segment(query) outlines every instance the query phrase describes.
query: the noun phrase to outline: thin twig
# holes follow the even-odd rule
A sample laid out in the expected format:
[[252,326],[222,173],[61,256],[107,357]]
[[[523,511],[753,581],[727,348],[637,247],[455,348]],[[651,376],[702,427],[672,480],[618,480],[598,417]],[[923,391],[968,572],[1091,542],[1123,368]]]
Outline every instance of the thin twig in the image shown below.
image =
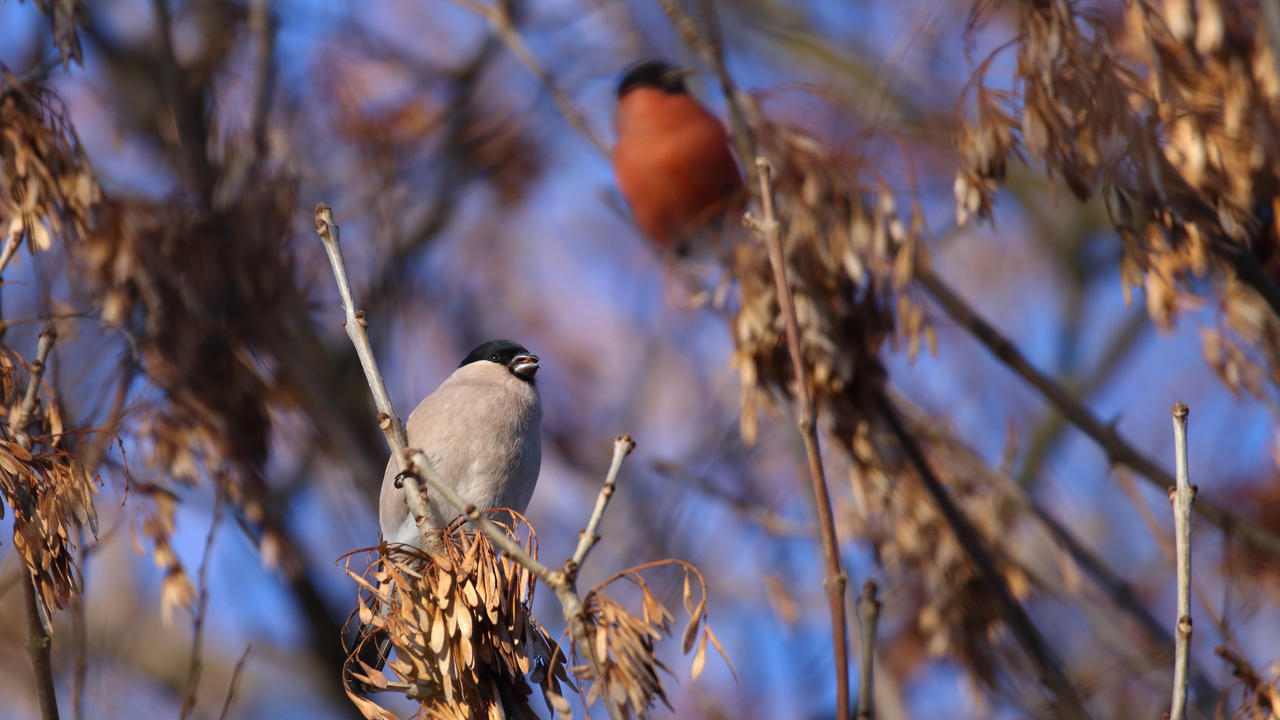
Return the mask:
[[1188,469],[1187,426],[1189,410],[1183,402],[1177,402],[1172,409],[1175,440],[1176,476],[1176,485],[1169,490],[1174,512],[1177,586],[1177,610],[1175,640],[1174,674],[1171,705],[1169,720],[1184,720],[1187,695],[1188,677],[1187,671],[1192,629],[1192,619],[1190,613],[1190,528],[1191,512],[1197,488],[1190,484]]
[[[952,319],[965,328],[997,358],[1036,389],[1073,424],[1090,437],[1104,452],[1111,463],[1127,466],[1147,478],[1149,482],[1163,490],[1175,484],[1175,478],[1148,457],[1132,446],[1118,433],[1113,424],[1103,422],[1076,398],[1070,391],[1035,367],[1010,340],[1005,337],[929,268],[917,272],[917,279]],[[1228,536],[1236,538],[1255,551],[1273,559],[1280,559],[1280,536],[1268,531],[1248,517],[1202,497],[1193,507],[1194,512]]]
[[[560,603],[573,640],[585,657],[594,677],[603,679],[603,669],[587,634],[587,626],[582,599],[577,593],[574,574],[570,569],[572,558],[561,568],[553,570],[534,558],[502,530],[459,495],[438,473],[421,450],[408,448],[404,428],[395,413],[376,363],[367,334],[363,311],[356,310],[340,246],[339,228],[333,221],[331,208],[318,202],[315,213],[316,229],[329,257],[346,313],[346,331],[356,350],[379,413],[378,420],[403,481],[407,503],[421,529],[427,526],[426,497],[416,479],[421,479],[455,512],[465,517],[514,562],[527,569],[553,591]],[[620,463],[616,447],[625,443],[628,453],[635,444],[628,438],[615,441],[615,460]],[[621,720],[621,712],[606,700],[607,711],[613,720]],[[611,466],[611,475],[616,481],[616,473]]]
[[[57,720],[59,716],[56,693],[53,680],[51,655],[52,635],[51,621],[46,615],[31,568],[22,573],[26,597],[28,629],[27,649],[31,656],[37,687],[37,692],[43,720]],[[49,354],[56,339],[56,333],[51,326],[40,333],[37,343],[37,354],[32,363],[26,392],[14,420],[9,427],[9,435],[25,449],[31,449],[31,439],[24,429],[34,408],[39,386],[46,367]]]
[[[378,423],[385,436],[399,470],[406,470],[406,436],[402,423],[396,415],[382,379],[378,371],[366,330],[366,324],[363,311],[356,309],[345,265],[341,252],[339,228],[333,221],[331,208],[320,202],[315,211],[316,229],[328,256],[340,294],[346,318],[344,324],[348,336],[353,344],[373,396],[378,414]],[[403,477],[406,502],[421,531],[428,515],[425,497],[415,478],[407,475]],[[414,468],[435,475],[428,462],[426,469]]]
[[567,572],[575,574],[585,560],[587,555],[599,539],[597,531],[606,508],[614,492],[616,480],[626,456],[635,448],[635,442],[627,435],[616,437],[614,442],[613,455],[610,466],[590,517],[586,526],[580,534],[578,545],[570,559],[566,564]]
[[31,447],[31,438],[26,432],[25,427],[34,408],[38,392],[38,388],[46,368],[48,356],[56,339],[56,332],[52,326],[47,326],[39,335],[37,345],[37,355],[31,366],[31,372],[28,385],[21,405],[10,426],[10,435],[18,444],[27,449]]
[[[1012,503],[1018,512],[1028,512],[1041,523],[1048,534],[1073,561],[1102,588],[1115,606],[1132,617],[1145,632],[1157,652],[1173,651],[1173,636],[1166,627],[1151,611],[1147,603],[1136,595],[1132,586],[1058,520],[1030,496],[1025,487],[1013,479],[991,467],[963,443],[952,442],[947,449],[952,453],[960,453],[965,462],[981,469],[983,480]],[[1212,701],[1222,695],[1205,674],[1193,666],[1189,679],[1196,692],[1200,710],[1206,718],[1213,715]],[[933,439],[919,415],[920,411],[898,396],[894,395],[890,398],[906,422],[909,431]],[[1046,577],[1040,584],[1050,584]]]
[[858,697],[857,701],[856,720],[874,720],[873,696],[873,672],[878,620],[878,616],[881,604],[877,596],[877,587],[875,582],[869,579],[864,584],[857,608],[861,627],[861,647],[862,651]]
[[[0,251],[0,273],[1,275],[16,252],[21,243],[23,233],[15,232],[10,234],[6,240],[2,251]],[[8,324],[3,322],[3,317],[0,313],[0,340],[3,340]],[[0,279],[0,288],[3,288],[3,281]]]
[[253,644],[249,642],[244,652],[234,667],[223,707],[219,716],[219,720],[226,720],[238,694],[239,681],[244,668],[253,648]]
[[188,666],[187,683],[178,720],[185,720],[194,709],[202,668],[202,654],[204,623],[207,615],[208,599],[208,568],[217,530],[221,520],[223,505],[223,491],[216,489],[210,524],[206,537],[198,574],[198,590],[197,603],[193,617],[193,637]]
[[755,160],[759,179],[763,218],[758,220],[747,215],[747,222],[763,237],[772,267],[776,290],[785,321],[787,342],[794,376],[797,411],[797,424],[805,446],[811,483],[820,527],[820,538],[826,569],[824,585],[827,592],[831,615],[837,691],[836,719],[848,720],[850,709],[847,636],[844,595],[847,578],[842,571],[831,503],[818,441],[816,410],[810,390],[799,338],[799,326],[794,301],[789,288],[779,234],[780,227],[774,212],[769,163],[761,156]]
[[78,545],[83,549],[79,562],[80,585],[78,594],[73,598],[74,607],[71,614],[72,626],[74,661],[72,680],[72,712],[74,720],[83,720],[85,687],[87,672],[87,614],[84,600],[87,590],[86,586],[89,561],[91,557],[90,548],[86,548],[84,526],[77,526]]
[[29,570],[22,573],[26,606],[28,633],[26,648],[31,657],[42,720],[58,720],[59,714],[52,670],[51,647],[51,637],[44,618],[41,603],[32,574]]
[[876,396],[880,413],[918,473],[926,490],[931,496],[960,545],[966,550],[988,595],[1000,609],[1000,616],[1035,667],[1040,682],[1054,694],[1056,702],[1053,708],[1057,716],[1067,718],[1089,718],[1088,713],[1049,645],[1012,592],[978,532],[948,494],[944,485],[931,469],[918,444],[907,430],[885,394],[881,393]]
[[550,94],[560,113],[570,125],[588,140],[596,150],[606,157],[611,155],[609,147],[591,128],[584,114],[557,83],[552,75],[533,53],[519,32],[511,15],[509,0],[495,0],[489,3],[472,0],[452,0],[455,4],[474,12],[484,18],[494,32],[508,49],[540,82]]
[[726,101],[734,145],[748,175],[753,175],[756,169],[744,160],[759,156],[758,146],[751,130],[761,119],[758,111],[738,88],[729,74],[724,59],[720,36],[712,2],[703,1],[700,5],[708,28],[705,32],[679,2],[672,0],[660,0],[663,9],[687,45],[700,55],[702,60],[715,73]]

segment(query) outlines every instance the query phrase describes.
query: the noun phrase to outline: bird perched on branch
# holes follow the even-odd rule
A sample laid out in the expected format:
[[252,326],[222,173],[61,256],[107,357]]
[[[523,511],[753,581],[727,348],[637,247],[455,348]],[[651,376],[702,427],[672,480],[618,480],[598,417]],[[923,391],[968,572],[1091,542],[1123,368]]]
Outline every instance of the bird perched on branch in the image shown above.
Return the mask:
[[642,232],[659,248],[683,255],[708,233],[714,239],[727,213],[732,213],[743,196],[743,183],[722,123],[689,94],[684,79],[691,72],[660,61],[648,61],[632,67],[618,83],[616,121],[618,137],[612,159],[616,179]]
[[[464,358],[458,368],[415,408],[406,422],[407,447],[421,450],[444,481],[479,512],[505,507],[523,513],[531,498],[541,466],[541,404],[535,381],[540,360],[519,344],[508,340],[493,340],[476,347]],[[379,499],[380,534],[383,541],[428,549],[434,541],[429,533],[450,523],[460,513],[428,490],[428,516],[421,532],[407,503],[403,484],[395,458],[390,458],[385,471]],[[360,628],[355,639],[356,652],[345,669],[350,690],[363,694],[366,689],[352,676],[361,672],[360,662],[381,670],[391,646],[387,634],[368,625]]]
[[[541,457],[541,406],[535,380],[540,361],[523,346],[508,340],[494,340],[474,348],[450,376],[412,411],[406,424],[407,446],[422,450],[441,477],[467,502],[481,512],[495,508],[510,508],[522,514],[530,501],[539,472]],[[423,547],[422,537],[407,504],[394,457],[385,470],[379,503],[379,520],[382,540]],[[442,528],[459,513],[428,491],[428,529]]]

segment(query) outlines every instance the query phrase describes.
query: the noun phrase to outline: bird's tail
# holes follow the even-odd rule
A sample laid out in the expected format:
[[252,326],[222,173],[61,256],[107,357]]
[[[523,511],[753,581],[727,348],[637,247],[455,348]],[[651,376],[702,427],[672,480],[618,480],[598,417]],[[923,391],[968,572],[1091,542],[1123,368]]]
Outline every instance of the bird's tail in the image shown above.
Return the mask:
[[349,644],[344,637],[344,649],[348,655],[343,674],[344,683],[351,692],[360,695],[368,694],[371,688],[370,684],[363,678],[368,676],[369,670],[381,671],[387,662],[391,648],[390,635],[382,628],[377,628],[370,624],[360,624]]

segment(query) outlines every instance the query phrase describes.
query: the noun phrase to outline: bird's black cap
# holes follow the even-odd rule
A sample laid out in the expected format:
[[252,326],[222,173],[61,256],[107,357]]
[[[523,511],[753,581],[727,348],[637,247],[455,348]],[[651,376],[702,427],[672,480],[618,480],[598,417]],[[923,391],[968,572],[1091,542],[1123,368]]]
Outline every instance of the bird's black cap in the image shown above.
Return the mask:
[[521,355],[531,355],[529,351],[521,345],[510,340],[500,339],[483,343],[471,351],[463,360],[458,367],[485,360],[504,365],[508,365],[514,357]]
[[669,94],[683,94],[688,92],[683,79],[687,73],[681,69],[663,61],[651,60],[632,66],[619,82],[617,90],[617,95],[620,99],[632,90],[646,87],[659,89]]

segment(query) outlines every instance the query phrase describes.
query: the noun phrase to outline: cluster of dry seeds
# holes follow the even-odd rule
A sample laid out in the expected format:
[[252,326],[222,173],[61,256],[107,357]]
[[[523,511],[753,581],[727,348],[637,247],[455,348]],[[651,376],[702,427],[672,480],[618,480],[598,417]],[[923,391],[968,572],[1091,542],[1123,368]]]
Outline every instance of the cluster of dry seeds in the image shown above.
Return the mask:
[[[0,347],[0,404],[7,412],[7,435],[0,439],[0,493],[14,513],[14,545],[31,572],[46,612],[61,606],[79,588],[72,545],[81,526],[97,531],[93,496],[99,478],[67,451],[63,424],[56,399],[46,389],[38,388],[24,416],[22,410],[32,368],[22,373],[23,360],[8,347]],[[40,87],[26,87],[4,71],[0,81],[0,242],[6,249],[6,263],[22,237],[27,237],[35,250],[50,250],[54,237],[83,238],[88,232],[99,190],[83,152],[63,114],[61,103]]]
[[[924,489],[912,464],[882,421],[876,406],[888,379],[878,356],[886,340],[904,339],[911,355],[924,344],[933,350],[937,339],[921,304],[908,288],[918,267],[927,263],[920,209],[914,202],[904,218],[894,195],[882,181],[869,186],[860,180],[867,167],[835,154],[801,133],[766,123],[752,130],[775,171],[772,185],[791,291],[796,303],[802,350],[819,416],[833,444],[848,456],[853,503],[841,512],[840,525],[872,544],[903,599],[902,612],[916,618],[914,629],[931,653],[961,656],[983,679],[993,681],[992,630],[1000,622],[967,554]],[[794,379],[772,273],[766,253],[757,240],[739,243],[730,269],[740,295],[731,328],[735,344],[733,359],[742,387],[742,433],[749,443],[756,435],[757,405],[773,406],[779,397],[793,397]],[[999,549],[1016,519],[1008,498],[955,457],[958,444],[948,428],[911,416],[906,421],[935,472],[990,546],[1015,594],[1024,595],[1027,587],[1022,571]]]
[[[585,689],[585,705],[603,701],[622,717],[644,717],[656,701],[667,702],[659,671],[671,673],[656,655],[657,642],[670,633],[672,617],[640,573],[667,566],[678,566],[684,573],[684,604],[690,618],[682,636],[683,653],[697,648],[690,673],[696,681],[705,666],[708,642],[725,655],[707,620],[706,588],[700,571],[679,560],[656,561],[620,572],[586,593],[581,603],[582,645],[571,637],[567,655],[531,615],[535,578],[527,568],[500,553],[483,533],[469,529],[460,519],[439,532],[429,552],[402,545],[380,545],[374,561],[364,573],[346,571],[362,588],[354,618],[379,633],[364,633],[349,655],[357,667],[352,677],[374,691],[392,690],[420,701],[417,717],[439,720],[536,717],[529,704],[532,683],[539,685],[547,707],[563,720],[573,717],[563,687],[577,691],[566,670],[571,671]],[[537,538],[524,520],[511,525],[496,523],[532,557],[537,558]],[[385,663],[396,679],[369,665],[367,644],[379,642],[384,633],[395,655]],[[396,717],[375,701],[348,688],[348,697],[368,719],[386,720]],[[624,579],[639,592],[640,614],[604,592],[611,584]],[[566,658],[581,658],[581,664],[567,669]],[[694,587],[700,590],[700,599],[694,602]]]
[[[428,553],[400,544],[380,546],[375,562],[362,574],[346,571],[363,589],[357,614],[362,623],[385,631],[396,654],[386,665],[421,701],[419,717],[445,719],[535,717],[527,699],[532,690],[526,678],[540,685],[550,708],[555,697],[567,712],[560,683],[568,683],[564,654],[533,617],[531,609],[535,579],[527,569],[499,553],[484,534],[455,522],[441,532],[441,541]],[[348,691],[353,702],[369,719],[396,717],[371,700]],[[378,691],[389,687],[385,673],[365,665],[360,680]],[[521,543],[536,557],[536,537],[530,531]],[[509,535],[516,540],[518,529],[507,528]],[[379,636],[370,634],[363,642],[374,642]]]
[[[1082,199],[1100,194],[1123,243],[1122,278],[1127,298],[1131,286],[1144,288],[1148,312],[1159,326],[1169,328],[1182,310],[1201,304],[1193,280],[1207,276],[1217,280],[1219,321],[1203,331],[1206,357],[1229,387],[1273,401],[1280,376],[1280,288],[1280,232],[1276,220],[1280,197],[1280,74],[1258,6],[1207,0],[1127,3],[1120,29],[1112,29],[1101,15],[1086,13],[1067,0],[1019,2],[1014,93],[990,91],[982,84],[993,58],[980,65],[971,86],[976,121],[957,120],[955,136],[960,162],[955,185],[958,221],[991,217],[991,206],[1008,158],[1025,152]],[[1261,378],[1272,381],[1270,393],[1263,390]]]

